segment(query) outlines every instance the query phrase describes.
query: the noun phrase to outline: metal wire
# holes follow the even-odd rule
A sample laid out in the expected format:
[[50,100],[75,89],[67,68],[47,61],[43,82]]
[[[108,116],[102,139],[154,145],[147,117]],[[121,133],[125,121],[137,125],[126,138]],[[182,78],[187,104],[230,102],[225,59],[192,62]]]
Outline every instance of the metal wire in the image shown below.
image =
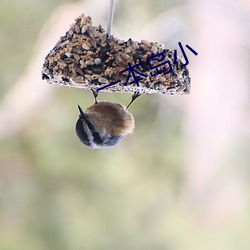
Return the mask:
[[115,0],[110,0],[110,4],[109,8],[108,17],[107,32],[109,34],[111,34],[112,25],[113,21],[114,9],[115,4]]

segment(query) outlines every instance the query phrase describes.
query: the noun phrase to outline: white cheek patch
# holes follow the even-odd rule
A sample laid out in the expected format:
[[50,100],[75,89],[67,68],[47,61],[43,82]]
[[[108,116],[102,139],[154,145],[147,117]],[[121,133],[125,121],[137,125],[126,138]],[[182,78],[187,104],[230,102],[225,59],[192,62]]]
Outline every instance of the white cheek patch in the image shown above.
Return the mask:
[[95,143],[94,142],[94,138],[92,132],[89,128],[87,124],[86,123],[85,121],[83,124],[83,126],[85,131],[88,137],[91,147],[95,148],[94,147]]

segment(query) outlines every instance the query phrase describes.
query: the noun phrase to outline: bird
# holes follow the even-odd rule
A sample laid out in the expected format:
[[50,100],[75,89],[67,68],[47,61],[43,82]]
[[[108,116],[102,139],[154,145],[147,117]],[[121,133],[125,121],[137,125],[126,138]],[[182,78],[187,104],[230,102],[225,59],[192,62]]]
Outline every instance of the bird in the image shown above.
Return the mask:
[[75,128],[76,134],[82,144],[87,147],[93,149],[107,148],[111,148],[117,146],[121,141],[125,137],[133,132],[135,124],[134,118],[132,114],[128,110],[131,104],[140,96],[139,92],[136,92],[133,94],[131,102],[126,107],[121,104],[107,101],[97,101],[98,92],[92,89],[91,89],[95,100],[94,104],[87,108],[84,112],[78,104],[79,116]]

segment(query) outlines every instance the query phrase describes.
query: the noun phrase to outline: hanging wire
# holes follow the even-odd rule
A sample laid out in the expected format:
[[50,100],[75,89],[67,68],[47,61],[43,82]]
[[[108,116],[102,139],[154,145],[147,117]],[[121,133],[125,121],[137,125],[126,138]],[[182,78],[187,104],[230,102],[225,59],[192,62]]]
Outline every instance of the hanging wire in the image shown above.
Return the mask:
[[111,34],[112,25],[113,21],[114,9],[115,4],[115,0],[110,0],[110,4],[109,8],[108,17],[107,32],[109,34]]

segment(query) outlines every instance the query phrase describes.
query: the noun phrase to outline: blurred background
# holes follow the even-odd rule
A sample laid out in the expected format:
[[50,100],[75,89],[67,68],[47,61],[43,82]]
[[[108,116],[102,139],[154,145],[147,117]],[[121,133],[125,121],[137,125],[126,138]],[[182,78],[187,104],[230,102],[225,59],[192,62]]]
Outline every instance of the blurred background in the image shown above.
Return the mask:
[[[112,33],[119,38],[128,39],[158,41],[170,49],[177,49],[180,56],[178,43],[187,44],[198,52],[198,57],[186,49],[192,81],[191,94],[186,96],[173,96],[147,95],[139,98],[130,110],[136,121],[135,133],[129,136],[115,149],[91,150],[82,146],[75,135],[74,126],[78,117],[77,104],[86,107],[94,103],[90,91],[49,85],[41,80],[41,70],[44,58],[81,12],[91,16],[95,25],[100,24],[106,28],[109,0],[72,1],[68,0],[12,0],[1,0],[0,5],[0,217],[0,250],[108,250],[112,249],[127,250],[223,250],[250,250],[250,91],[249,87],[250,73],[250,2],[241,0],[177,0],[135,0],[117,0]],[[104,99],[126,105],[132,97],[126,94],[109,94],[101,93],[98,99]]]

